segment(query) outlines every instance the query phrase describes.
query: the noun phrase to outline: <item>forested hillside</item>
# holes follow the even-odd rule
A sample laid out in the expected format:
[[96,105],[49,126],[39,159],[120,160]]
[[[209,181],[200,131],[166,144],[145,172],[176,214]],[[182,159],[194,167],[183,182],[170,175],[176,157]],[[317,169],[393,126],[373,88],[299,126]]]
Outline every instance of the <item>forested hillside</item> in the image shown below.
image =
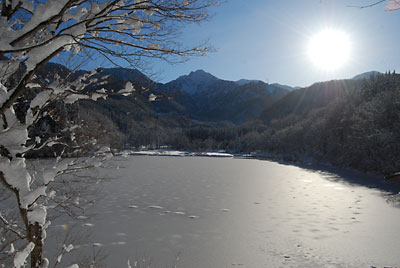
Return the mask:
[[[188,93],[187,89],[190,85],[188,78],[194,78],[192,74],[165,85],[155,83],[139,72],[135,71],[131,72],[114,69],[100,69],[98,77],[106,76],[107,80],[96,88],[87,88],[87,90],[97,90],[101,87],[109,91],[117,91],[125,87],[126,82],[131,82],[137,90],[135,96],[110,96],[105,100],[81,100],[73,105],[56,105],[63,119],[49,120],[42,120],[35,131],[40,131],[62,136],[63,121],[70,120],[82,127],[75,129],[77,139],[73,142],[80,142],[81,154],[85,154],[106,145],[117,150],[136,148],[169,148],[194,151],[223,150],[234,152],[266,152],[293,160],[309,158],[326,163],[381,173],[400,171],[400,162],[398,156],[400,149],[400,77],[396,74],[375,75],[369,79],[339,80],[317,83],[309,87],[291,91],[285,95],[281,89],[268,88],[267,84],[260,82],[251,82],[241,85],[233,82],[220,80],[205,73],[200,73],[209,80],[205,85],[196,85],[197,91]],[[65,75],[69,72],[61,66],[51,65],[52,69],[59,75]],[[33,154],[51,156],[56,146]],[[51,81],[51,72],[47,72],[45,78]],[[227,120],[231,116],[232,120]]]
[[353,84],[354,88],[350,88],[326,106],[314,109],[306,113],[298,113],[294,112],[282,119],[271,120],[266,137],[265,150],[280,153],[289,154],[294,157],[309,156],[330,162],[336,165],[352,167],[357,169],[381,172],[392,172],[400,170],[400,161],[398,153],[400,149],[400,76],[395,74],[375,75],[367,80],[361,80],[362,85]]
[[262,113],[260,118],[265,121],[268,122],[273,119],[284,118],[292,113],[297,114],[303,114],[318,108],[324,107],[333,101],[337,98],[342,99],[355,93],[353,92],[359,90],[363,85],[363,80],[332,80],[332,81],[316,83],[308,87],[293,91],[289,93],[271,106],[266,108]]

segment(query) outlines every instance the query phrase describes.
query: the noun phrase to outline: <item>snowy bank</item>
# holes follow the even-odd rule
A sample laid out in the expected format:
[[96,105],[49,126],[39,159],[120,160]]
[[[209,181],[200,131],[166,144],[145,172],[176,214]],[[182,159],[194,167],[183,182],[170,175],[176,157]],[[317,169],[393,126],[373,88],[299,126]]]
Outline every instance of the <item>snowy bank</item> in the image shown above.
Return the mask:
[[193,156],[214,157],[234,157],[235,155],[225,152],[221,151],[215,152],[191,152],[172,150],[165,150],[161,149],[159,150],[145,150],[133,151],[127,150],[129,151],[125,151],[121,154],[138,155],[142,155],[161,156],[173,156],[177,157],[177,156],[181,157],[186,156]]

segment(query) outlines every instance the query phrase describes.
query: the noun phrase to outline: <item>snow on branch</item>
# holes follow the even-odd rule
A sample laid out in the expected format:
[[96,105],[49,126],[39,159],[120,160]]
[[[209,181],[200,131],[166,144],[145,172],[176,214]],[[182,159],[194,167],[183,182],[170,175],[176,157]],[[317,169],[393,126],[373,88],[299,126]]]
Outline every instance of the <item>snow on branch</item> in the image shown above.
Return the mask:
[[19,230],[16,230],[14,226],[7,221],[4,216],[0,213],[0,220],[5,226],[8,230],[15,234],[21,239],[25,239],[26,237],[26,236],[22,234]]
[[400,0],[388,0],[388,2],[386,6],[386,11],[392,11],[399,10],[400,8]]
[[350,5],[347,7],[353,7],[362,9],[366,8],[370,8],[378,5],[387,1],[387,3],[385,7],[385,11],[392,11],[399,10],[400,8],[400,0],[380,0],[367,5],[356,6]]
[[[39,76],[39,71],[46,67],[50,60],[61,53],[65,54],[72,58],[90,55],[104,58],[112,63],[123,62],[135,68],[146,58],[160,58],[170,62],[189,56],[203,55],[210,50],[206,44],[187,48],[176,42],[181,24],[200,22],[208,18],[207,8],[217,4],[218,0],[47,0],[40,1],[27,0],[2,0],[0,6],[0,183],[16,197],[19,215],[24,226],[23,230],[16,229],[8,223],[4,215],[0,213],[0,220],[8,231],[27,241],[25,248],[15,250],[14,267],[24,267],[27,258],[31,254],[31,268],[47,267],[48,261],[43,255],[43,247],[46,235],[46,229],[50,224],[47,218],[47,201],[55,197],[55,192],[48,189],[59,175],[71,173],[91,167],[95,168],[112,155],[109,148],[100,148],[95,154],[102,155],[102,158],[89,157],[79,164],[74,161],[62,161],[62,157],[68,145],[59,134],[50,135],[32,134],[33,127],[44,120],[51,119],[57,116],[56,104],[72,104],[81,99],[97,100],[112,95],[126,96],[136,94],[136,90],[131,82],[126,83],[125,87],[118,91],[98,89],[105,79],[95,71],[90,73],[76,74],[71,77],[62,77],[56,74],[50,79]],[[26,157],[29,152],[53,146],[62,147],[56,155],[56,163],[39,171],[32,171],[27,166]],[[62,134],[69,135],[69,141],[75,141],[76,151],[85,144],[78,144],[74,135],[79,128],[79,123],[66,123]],[[147,100],[156,101],[158,96],[150,94]],[[96,90],[88,90],[92,84],[96,85]],[[96,144],[96,139],[91,139],[90,144]]]
[[25,264],[26,260],[32,251],[34,249],[35,245],[34,243],[30,242],[23,250],[16,253],[14,259],[14,268],[20,268],[25,266]]
[[23,64],[24,74],[20,82],[9,89],[11,101],[5,102],[0,107],[0,114],[4,113],[21,94],[36,71],[53,57],[63,51],[76,55],[85,51],[91,51],[113,62],[118,58],[123,60],[132,65],[137,63],[143,57],[157,57],[170,61],[172,56],[187,56],[202,55],[210,49],[206,46],[200,46],[185,48],[176,43],[176,36],[179,30],[177,22],[199,22],[209,17],[206,8],[215,5],[218,1],[210,0],[170,1],[159,0],[137,1],[136,0],[99,2],[86,0],[48,0],[42,3],[37,3],[33,5],[31,1],[11,0],[13,1],[2,1],[2,7],[0,19],[0,77],[8,77]]

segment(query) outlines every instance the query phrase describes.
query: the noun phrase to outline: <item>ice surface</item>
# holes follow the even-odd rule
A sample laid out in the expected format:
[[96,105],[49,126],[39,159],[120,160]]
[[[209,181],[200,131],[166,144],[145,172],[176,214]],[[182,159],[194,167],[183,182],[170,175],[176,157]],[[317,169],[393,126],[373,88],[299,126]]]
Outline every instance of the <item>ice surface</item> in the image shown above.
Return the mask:
[[[118,170],[102,169],[103,176],[117,178],[100,184],[104,191],[90,214],[94,241],[102,243],[102,248],[109,253],[107,263],[112,267],[126,267],[130,256],[150,256],[156,267],[163,267],[171,262],[177,254],[180,258],[177,267],[244,267],[333,267],[337,268],[368,267],[397,267],[400,262],[400,232],[398,226],[400,219],[400,198],[397,190],[395,195],[349,181],[369,181],[368,176],[356,173],[329,173],[314,169],[308,169],[266,161],[246,159],[203,157],[173,157],[130,155],[122,161],[118,160],[114,162],[125,167]],[[85,250],[90,254],[92,249],[91,245],[79,248],[81,252]],[[130,204],[138,208],[130,209]]]

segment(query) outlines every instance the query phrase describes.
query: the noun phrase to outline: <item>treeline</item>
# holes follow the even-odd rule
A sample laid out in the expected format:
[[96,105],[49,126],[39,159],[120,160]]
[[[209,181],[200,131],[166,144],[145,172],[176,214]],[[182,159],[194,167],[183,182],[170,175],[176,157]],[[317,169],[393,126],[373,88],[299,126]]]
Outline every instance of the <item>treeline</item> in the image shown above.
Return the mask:
[[283,118],[274,119],[267,123],[257,120],[246,123],[238,126],[227,123],[211,124],[202,123],[187,125],[183,124],[178,127],[173,128],[171,122],[152,124],[152,127],[141,129],[142,134],[150,139],[144,143],[136,142],[128,139],[132,147],[138,147],[142,145],[149,145],[154,148],[164,145],[177,149],[194,150],[224,150],[234,152],[245,152],[264,151],[282,155],[289,159],[300,160],[306,157],[319,161],[332,163],[333,165],[383,173],[400,171],[400,77],[396,74],[390,74],[378,75],[357,84],[361,86],[347,90],[346,94],[341,94],[325,106],[300,113],[292,113]]
[[298,160],[309,158],[323,162],[328,162],[336,166],[349,167],[361,170],[382,173],[396,172],[400,170],[400,78],[398,74],[378,75],[362,81],[361,86],[347,90],[347,94],[341,94],[325,106],[300,113],[291,113],[286,117],[272,120],[266,124],[259,121],[249,122],[241,126],[209,128],[199,127],[191,129],[182,133],[188,149],[221,149],[236,152],[245,152],[262,151],[282,155],[287,159]]
[[369,171],[388,173],[400,170],[400,79],[399,75],[389,73],[384,75],[377,75],[363,81],[363,86],[358,90],[353,90],[348,94],[336,99],[325,107],[313,110],[304,114],[293,114],[283,119],[270,121],[265,147],[267,151],[289,154],[295,157],[309,156],[322,161],[328,161],[338,166],[344,166]]
[[[291,112],[287,106],[284,112],[273,111],[283,117],[265,120],[256,119],[237,126],[230,122],[202,122],[193,120],[186,116],[171,113],[161,114],[152,109],[147,100],[139,97],[132,98],[114,97],[96,102],[88,101],[81,101],[71,108],[74,116],[70,125],[81,126],[75,130],[74,142],[85,148],[81,153],[88,153],[102,146],[109,146],[117,150],[128,149],[138,149],[143,147],[155,149],[168,147],[174,149],[193,151],[225,150],[231,152],[267,152],[283,156],[287,159],[298,160],[309,158],[338,166],[355,168],[360,170],[387,173],[400,171],[400,78],[397,74],[378,75],[362,81],[337,83],[327,82],[326,93],[331,89],[341,93],[332,95],[322,106],[316,100],[316,94],[297,94],[304,100],[305,96],[311,95],[314,105],[306,110],[307,105],[300,109],[294,105]],[[336,85],[345,85],[346,91],[334,89]],[[323,86],[319,85],[313,89],[320,95]]]

